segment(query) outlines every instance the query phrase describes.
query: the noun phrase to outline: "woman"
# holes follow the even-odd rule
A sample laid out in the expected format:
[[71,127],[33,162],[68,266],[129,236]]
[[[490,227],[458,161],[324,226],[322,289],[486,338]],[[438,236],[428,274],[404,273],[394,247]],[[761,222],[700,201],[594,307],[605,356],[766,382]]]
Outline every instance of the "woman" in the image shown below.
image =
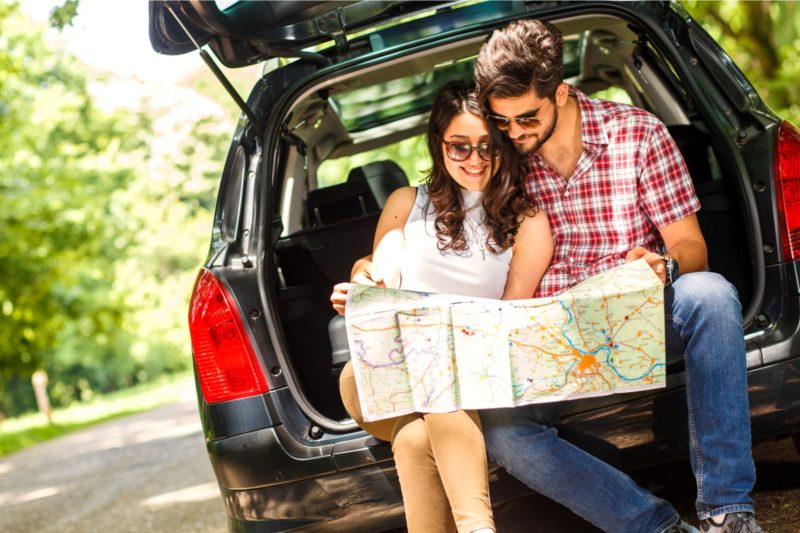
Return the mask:
[[[522,188],[523,166],[513,149],[496,130],[490,130],[468,85],[456,81],[443,87],[437,95],[431,112],[427,141],[433,164],[426,183],[418,188],[407,187],[396,190],[387,200],[375,233],[373,260],[387,287],[489,298],[518,299],[531,297],[551,259],[553,244],[547,217],[528,200]],[[378,438],[391,442],[403,495],[409,532],[453,531],[490,533],[495,530],[490,502],[485,448],[477,412],[461,410],[449,413],[416,413],[378,422],[365,422],[361,415],[352,368],[349,362],[341,374],[340,387],[344,405],[358,425]],[[348,284],[338,284],[331,298],[335,308],[342,314]]]

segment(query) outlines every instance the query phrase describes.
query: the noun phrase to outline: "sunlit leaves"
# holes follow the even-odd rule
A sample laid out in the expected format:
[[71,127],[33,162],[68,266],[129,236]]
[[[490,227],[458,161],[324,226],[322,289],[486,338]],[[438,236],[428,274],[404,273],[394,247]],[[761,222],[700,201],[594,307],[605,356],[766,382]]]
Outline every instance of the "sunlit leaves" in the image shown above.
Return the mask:
[[796,124],[800,124],[800,6],[795,2],[773,1],[702,1],[693,0],[682,2],[692,16],[716,39],[750,80],[771,108],[780,115]]
[[13,395],[13,383],[25,386],[34,368],[45,367],[50,373],[53,386],[81,369],[92,368],[102,379],[87,379],[95,385],[125,374],[113,367],[126,359],[130,333],[123,325],[128,308],[123,294],[115,290],[116,262],[123,259],[136,241],[138,224],[128,224],[131,200],[119,192],[144,172],[132,162],[143,159],[146,146],[138,134],[148,123],[136,114],[123,112],[106,113],[95,106],[88,91],[84,67],[72,57],[48,45],[42,30],[28,20],[14,4],[0,4],[0,194],[3,202],[0,211],[0,379],[0,391],[0,412],[12,413],[33,400]]

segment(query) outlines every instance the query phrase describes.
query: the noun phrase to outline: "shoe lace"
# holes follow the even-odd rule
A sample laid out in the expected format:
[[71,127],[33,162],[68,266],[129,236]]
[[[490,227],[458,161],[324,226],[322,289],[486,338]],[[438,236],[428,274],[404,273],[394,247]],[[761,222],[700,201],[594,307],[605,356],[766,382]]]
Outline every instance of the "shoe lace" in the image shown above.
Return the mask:
[[710,531],[715,531],[713,526],[717,527],[716,531],[728,533],[764,533],[751,513],[740,512],[738,513],[732,513],[728,514],[722,524],[717,526],[710,520],[706,522],[711,526]]

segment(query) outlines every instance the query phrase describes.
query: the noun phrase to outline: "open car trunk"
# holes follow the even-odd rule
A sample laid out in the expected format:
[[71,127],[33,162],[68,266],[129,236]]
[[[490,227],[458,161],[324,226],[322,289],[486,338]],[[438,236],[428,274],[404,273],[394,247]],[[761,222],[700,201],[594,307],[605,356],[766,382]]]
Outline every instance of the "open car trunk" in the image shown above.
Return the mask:
[[[271,248],[276,271],[273,278],[283,345],[301,390],[296,391],[324,419],[341,422],[347,419],[338,394],[338,371],[348,354],[337,349],[343,331],[328,331],[335,314],[328,299],[334,284],[348,279],[354,260],[371,253],[374,230],[387,190],[417,180],[385,157],[384,147],[423,132],[429,98],[445,82],[456,77],[468,77],[485,32],[466,32],[462,39],[417,48],[369,70],[343,69],[297,93],[286,124],[294,139],[282,145],[290,162],[275,181],[273,216],[282,219],[283,232]],[[685,159],[702,206],[698,217],[709,249],[709,269],[723,275],[737,288],[747,322],[752,322],[762,291],[756,251],[760,246],[757,217],[751,207],[749,178],[734,144],[724,137],[718,118],[696,102],[696,88],[685,87],[680,80],[681,69],[664,53],[659,41],[666,38],[662,31],[614,15],[589,14],[558,22],[567,41],[566,80],[588,94],[623,100],[656,114],[666,124]],[[350,173],[343,173],[336,184],[322,183],[318,174],[321,163],[345,157],[350,157]],[[574,413],[632,399],[635,394],[572,402],[570,409]],[[671,366],[669,372],[681,372],[681,362]],[[424,83],[415,82],[414,76],[422,76]]]

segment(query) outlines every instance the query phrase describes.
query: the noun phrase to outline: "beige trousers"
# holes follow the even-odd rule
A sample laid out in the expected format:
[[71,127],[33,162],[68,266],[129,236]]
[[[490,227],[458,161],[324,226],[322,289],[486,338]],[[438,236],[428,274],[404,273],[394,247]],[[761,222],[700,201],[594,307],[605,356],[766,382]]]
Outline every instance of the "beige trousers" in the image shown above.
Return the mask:
[[468,533],[483,528],[495,528],[489,496],[487,460],[483,436],[477,412],[460,410],[455,412],[426,414],[417,413],[375,422],[365,422],[362,416],[351,362],[347,362],[340,377],[340,391],[345,408],[359,426],[377,438],[391,443],[404,501],[406,519],[409,533],[427,533],[450,532]]

